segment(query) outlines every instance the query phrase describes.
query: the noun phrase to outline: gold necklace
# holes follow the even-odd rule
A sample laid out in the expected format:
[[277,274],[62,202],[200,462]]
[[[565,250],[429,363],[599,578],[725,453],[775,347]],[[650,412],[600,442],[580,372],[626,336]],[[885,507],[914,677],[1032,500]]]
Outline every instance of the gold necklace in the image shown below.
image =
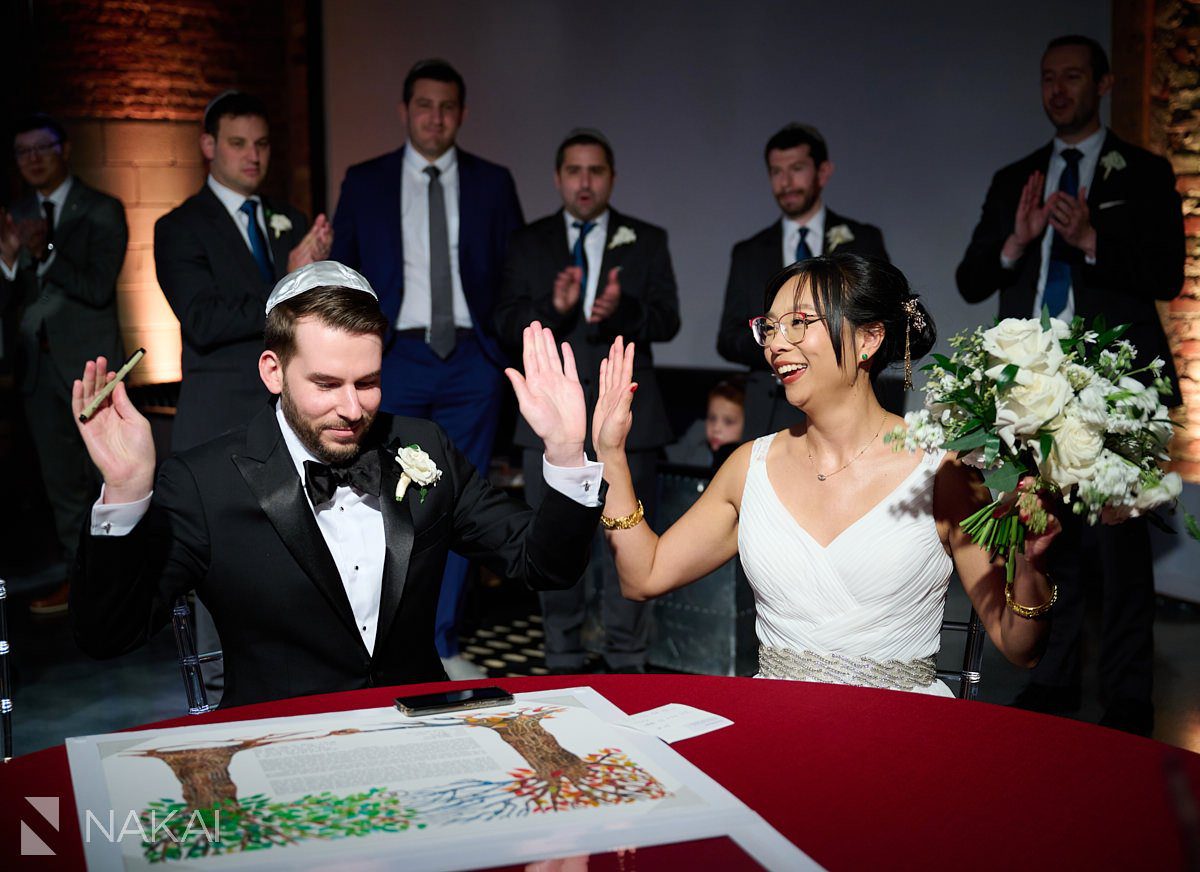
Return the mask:
[[816,470],[815,463],[812,456],[810,444],[806,433],[806,449],[811,467],[816,474],[818,481],[824,481],[842,471],[859,459],[878,437],[886,420],[887,415],[886,410],[879,427],[876,433],[851,460],[835,471],[827,474],[823,474]]

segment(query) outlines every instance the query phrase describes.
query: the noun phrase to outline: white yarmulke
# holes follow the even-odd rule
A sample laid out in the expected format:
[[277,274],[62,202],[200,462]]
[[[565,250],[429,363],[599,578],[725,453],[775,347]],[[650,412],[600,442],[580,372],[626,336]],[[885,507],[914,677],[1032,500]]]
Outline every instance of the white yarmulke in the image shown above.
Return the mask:
[[278,282],[270,294],[266,303],[267,314],[278,304],[313,289],[321,287],[341,287],[366,292],[377,300],[378,296],[363,275],[339,262],[326,260],[314,262],[299,268],[286,276]]

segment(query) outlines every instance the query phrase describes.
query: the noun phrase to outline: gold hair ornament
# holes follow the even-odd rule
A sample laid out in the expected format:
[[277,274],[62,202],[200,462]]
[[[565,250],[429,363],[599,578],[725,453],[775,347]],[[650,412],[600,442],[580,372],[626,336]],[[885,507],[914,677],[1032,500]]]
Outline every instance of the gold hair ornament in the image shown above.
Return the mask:
[[904,375],[903,386],[905,390],[913,390],[912,375],[911,346],[910,334],[913,329],[924,330],[927,324],[925,317],[919,306],[917,298],[913,297],[902,302],[901,306],[906,316]]

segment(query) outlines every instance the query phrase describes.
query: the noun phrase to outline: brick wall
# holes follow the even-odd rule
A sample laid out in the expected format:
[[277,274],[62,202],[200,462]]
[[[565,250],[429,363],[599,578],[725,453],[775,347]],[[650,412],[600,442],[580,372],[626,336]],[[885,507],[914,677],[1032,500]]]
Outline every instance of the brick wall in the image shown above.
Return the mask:
[[152,249],[154,221],[201,187],[206,172],[199,150],[200,123],[205,105],[218,93],[233,87],[260,95],[271,109],[272,160],[263,191],[309,210],[306,92],[295,85],[304,80],[304,0],[143,0],[40,0],[12,38],[34,45],[28,79],[33,88],[21,110],[37,107],[57,116],[67,125],[72,137],[71,169],[88,183],[119,198],[125,206],[130,230],[130,245],[118,285],[120,316],[127,350],[144,345],[149,354],[132,379],[139,384],[178,380],[180,343],[178,325],[156,282]]
[[1178,298],[1161,306],[1179,374],[1184,405],[1174,414],[1179,427],[1172,445],[1173,467],[1189,481],[1200,483],[1200,3],[1195,0],[1156,0],[1154,14],[1150,92],[1149,142],[1154,150],[1171,158],[1183,201],[1187,254],[1184,289]]

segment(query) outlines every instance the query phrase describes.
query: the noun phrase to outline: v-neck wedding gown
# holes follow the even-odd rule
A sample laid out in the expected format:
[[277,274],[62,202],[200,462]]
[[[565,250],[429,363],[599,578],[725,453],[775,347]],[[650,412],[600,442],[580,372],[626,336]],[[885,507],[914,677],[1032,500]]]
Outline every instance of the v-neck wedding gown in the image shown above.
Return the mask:
[[932,512],[934,477],[945,452],[930,452],[892,492],[823,547],[795,519],[780,500],[768,476],[766,458],[775,433],[755,440],[741,504],[738,540],[740,558],[755,595],[760,656],[759,676],[883,687],[953,697],[948,687],[933,675],[952,563],[944,548]]

